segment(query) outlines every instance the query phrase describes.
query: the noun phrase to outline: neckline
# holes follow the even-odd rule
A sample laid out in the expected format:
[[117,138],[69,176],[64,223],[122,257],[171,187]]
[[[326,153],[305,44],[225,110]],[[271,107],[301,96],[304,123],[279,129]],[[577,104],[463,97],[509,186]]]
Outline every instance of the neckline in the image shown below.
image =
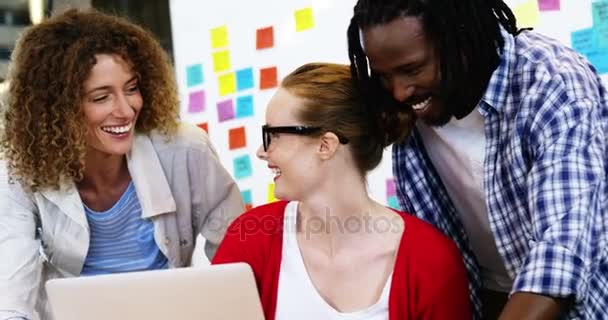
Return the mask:
[[[381,293],[376,302],[368,306],[358,310],[350,312],[342,312],[336,309],[324,299],[313,282],[303,260],[302,253],[297,238],[297,218],[299,201],[291,201],[286,205],[284,220],[292,225],[284,226],[284,230],[293,230],[293,232],[286,232],[288,240],[292,241],[297,249],[296,256],[298,268],[305,271],[303,272],[306,284],[311,290],[312,294],[318,301],[335,315],[343,317],[360,317],[364,316],[378,308],[384,299],[388,302],[393,279],[394,267],[397,263],[401,246],[405,235],[405,226],[402,233],[397,251],[395,255],[393,269],[388,276],[381,292]],[[404,225],[405,223],[405,218],[396,211],[392,210],[402,218]]]
[[102,211],[97,211],[90,208],[83,202],[82,203],[85,209],[88,214],[87,215],[91,214],[95,218],[99,218],[103,217],[108,218],[116,211],[116,209],[124,205],[127,200],[128,196],[132,193],[134,189],[134,185],[132,179],[128,184],[126,189],[120,197],[109,209]]

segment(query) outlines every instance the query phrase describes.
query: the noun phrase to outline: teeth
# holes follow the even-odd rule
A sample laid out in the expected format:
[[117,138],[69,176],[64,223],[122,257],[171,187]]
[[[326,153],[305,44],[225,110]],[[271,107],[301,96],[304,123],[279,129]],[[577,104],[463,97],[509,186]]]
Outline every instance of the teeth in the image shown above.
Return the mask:
[[428,106],[430,102],[431,98],[430,96],[429,98],[428,98],[421,102],[413,105],[411,106],[415,111],[419,111],[422,110]]
[[277,168],[272,168],[272,171],[275,176],[277,176],[281,175],[281,170]]
[[127,132],[131,129],[132,125],[132,122],[128,124],[123,126],[106,127],[102,127],[101,129],[106,132],[116,134],[122,134]]

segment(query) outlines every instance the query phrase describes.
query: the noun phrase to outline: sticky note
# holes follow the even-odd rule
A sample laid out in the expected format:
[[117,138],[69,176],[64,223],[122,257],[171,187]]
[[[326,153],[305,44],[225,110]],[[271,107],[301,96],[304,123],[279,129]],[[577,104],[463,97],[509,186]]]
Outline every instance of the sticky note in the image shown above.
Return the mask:
[[229,130],[229,150],[232,150],[240,148],[246,147],[246,134],[245,127],[239,127],[237,128],[233,128]]
[[254,80],[253,69],[251,68],[244,68],[246,69],[237,70],[236,72],[237,86],[237,90],[240,91],[244,90],[251,89],[254,87]]
[[252,204],[252,192],[249,188],[248,190],[245,190],[241,191],[241,195],[245,204]]
[[607,74],[608,72],[608,50],[597,47],[595,51],[591,52],[586,55],[587,58],[590,62],[596,69],[599,74]]
[[230,69],[231,69],[230,62],[230,55],[228,50],[221,50],[223,51],[218,51],[213,53],[212,55],[213,59],[213,66],[214,72],[219,72],[226,71]]
[[401,209],[397,198],[396,196],[391,196],[387,198],[387,205],[392,208],[398,210],[400,210]]
[[236,92],[236,82],[235,73],[231,72],[226,74],[218,76],[219,91],[219,95],[221,96],[225,96]]
[[386,193],[387,197],[393,196],[396,195],[396,189],[394,179],[391,178],[386,180]]
[[223,122],[232,119],[234,119],[234,112],[233,101],[234,100],[231,99],[223,101],[217,103],[218,118],[219,122]]
[[278,200],[275,196],[274,192],[275,186],[274,184],[269,184],[268,189],[268,193],[267,202],[274,202]]
[[193,113],[202,112],[205,108],[206,101],[205,100],[205,92],[202,90],[198,91],[196,91],[189,93],[188,111],[189,113]]
[[221,26],[214,28],[212,28],[210,32],[211,34],[211,40],[212,48],[215,49],[226,47],[228,46],[228,30],[226,26],[224,25],[225,26]]
[[277,68],[275,67],[270,67],[268,68],[264,68],[260,70],[260,89],[267,89],[276,87],[278,83]]
[[234,171],[234,177],[237,179],[241,179],[252,176],[252,168],[249,154],[235,158],[233,161]]
[[236,105],[236,118],[241,118],[250,117],[254,115],[253,106],[253,96],[251,95],[246,95],[248,96],[243,96],[237,97]]
[[597,1],[592,4],[593,27],[595,31],[596,40],[598,47],[608,50],[608,0],[603,0],[601,1]]
[[590,28],[582,29],[571,33],[571,47],[576,51],[582,54],[586,54],[591,51],[595,48],[594,39],[594,29]]
[[261,49],[270,48],[274,46],[274,33],[273,28],[274,27],[270,26],[269,27],[261,28],[256,30],[256,49],[259,50]]
[[295,11],[295,17],[296,31],[298,32],[310,29],[314,27],[314,23],[313,12],[311,7],[305,7],[307,8],[300,9]]
[[539,24],[540,16],[539,5],[537,0],[526,0],[525,2],[518,5],[513,8],[513,12],[516,17],[517,21],[517,27],[523,28],[524,27],[535,27]]
[[191,65],[187,67],[186,71],[187,79],[187,86],[189,87],[201,84],[203,83],[203,74],[202,65],[200,64],[194,64],[196,65]]
[[553,11],[560,10],[560,0],[538,0],[538,4],[540,12],[541,11]]
[[197,124],[198,127],[202,129],[206,132],[209,133],[208,128],[208,123],[206,122],[202,123]]
[[580,30],[571,33],[571,44],[572,48],[581,54],[584,55],[600,74],[608,73],[608,51],[597,43],[596,32],[595,28],[589,28]]

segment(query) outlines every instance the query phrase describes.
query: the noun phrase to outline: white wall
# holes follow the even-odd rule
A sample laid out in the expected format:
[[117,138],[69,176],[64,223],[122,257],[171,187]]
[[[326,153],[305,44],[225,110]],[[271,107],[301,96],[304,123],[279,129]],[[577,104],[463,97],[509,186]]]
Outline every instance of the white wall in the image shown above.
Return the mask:
[[[275,89],[259,90],[259,68],[277,66],[279,79],[303,63],[314,61],[324,61],[348,63],[346,29],[356,0],[259,0],[255,1],[233,0],[211,1],[171,0],[170,4],[176,68],[181,100],[181,116],[185,121],[195,123],[207,122],[211,138],[218,150],[225,166],[234,174],[233,165],[234,159],[249,155],[252,167],[252,176],[236,179],[243,191],[252,190],[253,206],[268,202],[268,186],[272,181],[270,172],[262,161],[255,158],[255,150],[260,145],[261,133],[260,125],[264,123],[264,108]],[[549,0],[506,0],[514,8],[533,3],[538,18],[534,25],[537,31],[552,36],[569,46],[572,32],[592,26],[591,0],[561,0],[560,10],[538,12],[538,2],[545,2]],[[255,77],[254,88],[240,91],[222,97],[218,93],[218,76],[243,68],[252,68]],[[216,103],[228,99],[235,101],[238,97],[252,95],[254,103],[254,116],[219,122]],[[382,165],[369,176],[369,190],[373,197],[382,202],[387,202],[387,179],[391,178],[390,150],[386,150]],[[294,24],[294,11],[305,7],[312,7],[315,24],[313,28],[302,32],[296,32]],[[275,43],[273,49],[255,50],[256,29],[267,26],[274,26]],[[228,148],[228,130],[245,126],[247,147],[233,150]],[[227,26],[229,44],[222,49],[211,48],[210,30],[219,26]],[[216,73],[213,69],[213,53],[228,49],[231,65],[229,70]],[[201,90],[205,91],[206,109],[200,112],[188,112],[189,94]],[[196,64],[202,65],[204,82],[193,86],[187,86],[187,67]]]

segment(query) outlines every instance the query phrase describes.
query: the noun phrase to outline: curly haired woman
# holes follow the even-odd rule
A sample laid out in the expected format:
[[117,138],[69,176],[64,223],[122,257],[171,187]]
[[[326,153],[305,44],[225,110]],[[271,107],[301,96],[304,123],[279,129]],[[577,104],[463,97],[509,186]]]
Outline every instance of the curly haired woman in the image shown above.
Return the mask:
[[211,259],[229,221],[245,209],[238,188],[222,165],[204,132],[196,127],[178,123],[178,103],[176,85],[168,58],[156,40],[147,32],[126,20],[94,11],[83,12],[71,10],[30,28],[19,39],[12,57],[9,97],[1,140],[2,157],[0,167],[0,318],[52,319],[42,284],[51,278],[182,267],[190,264],[197,233],[206,237],[206,255]]

